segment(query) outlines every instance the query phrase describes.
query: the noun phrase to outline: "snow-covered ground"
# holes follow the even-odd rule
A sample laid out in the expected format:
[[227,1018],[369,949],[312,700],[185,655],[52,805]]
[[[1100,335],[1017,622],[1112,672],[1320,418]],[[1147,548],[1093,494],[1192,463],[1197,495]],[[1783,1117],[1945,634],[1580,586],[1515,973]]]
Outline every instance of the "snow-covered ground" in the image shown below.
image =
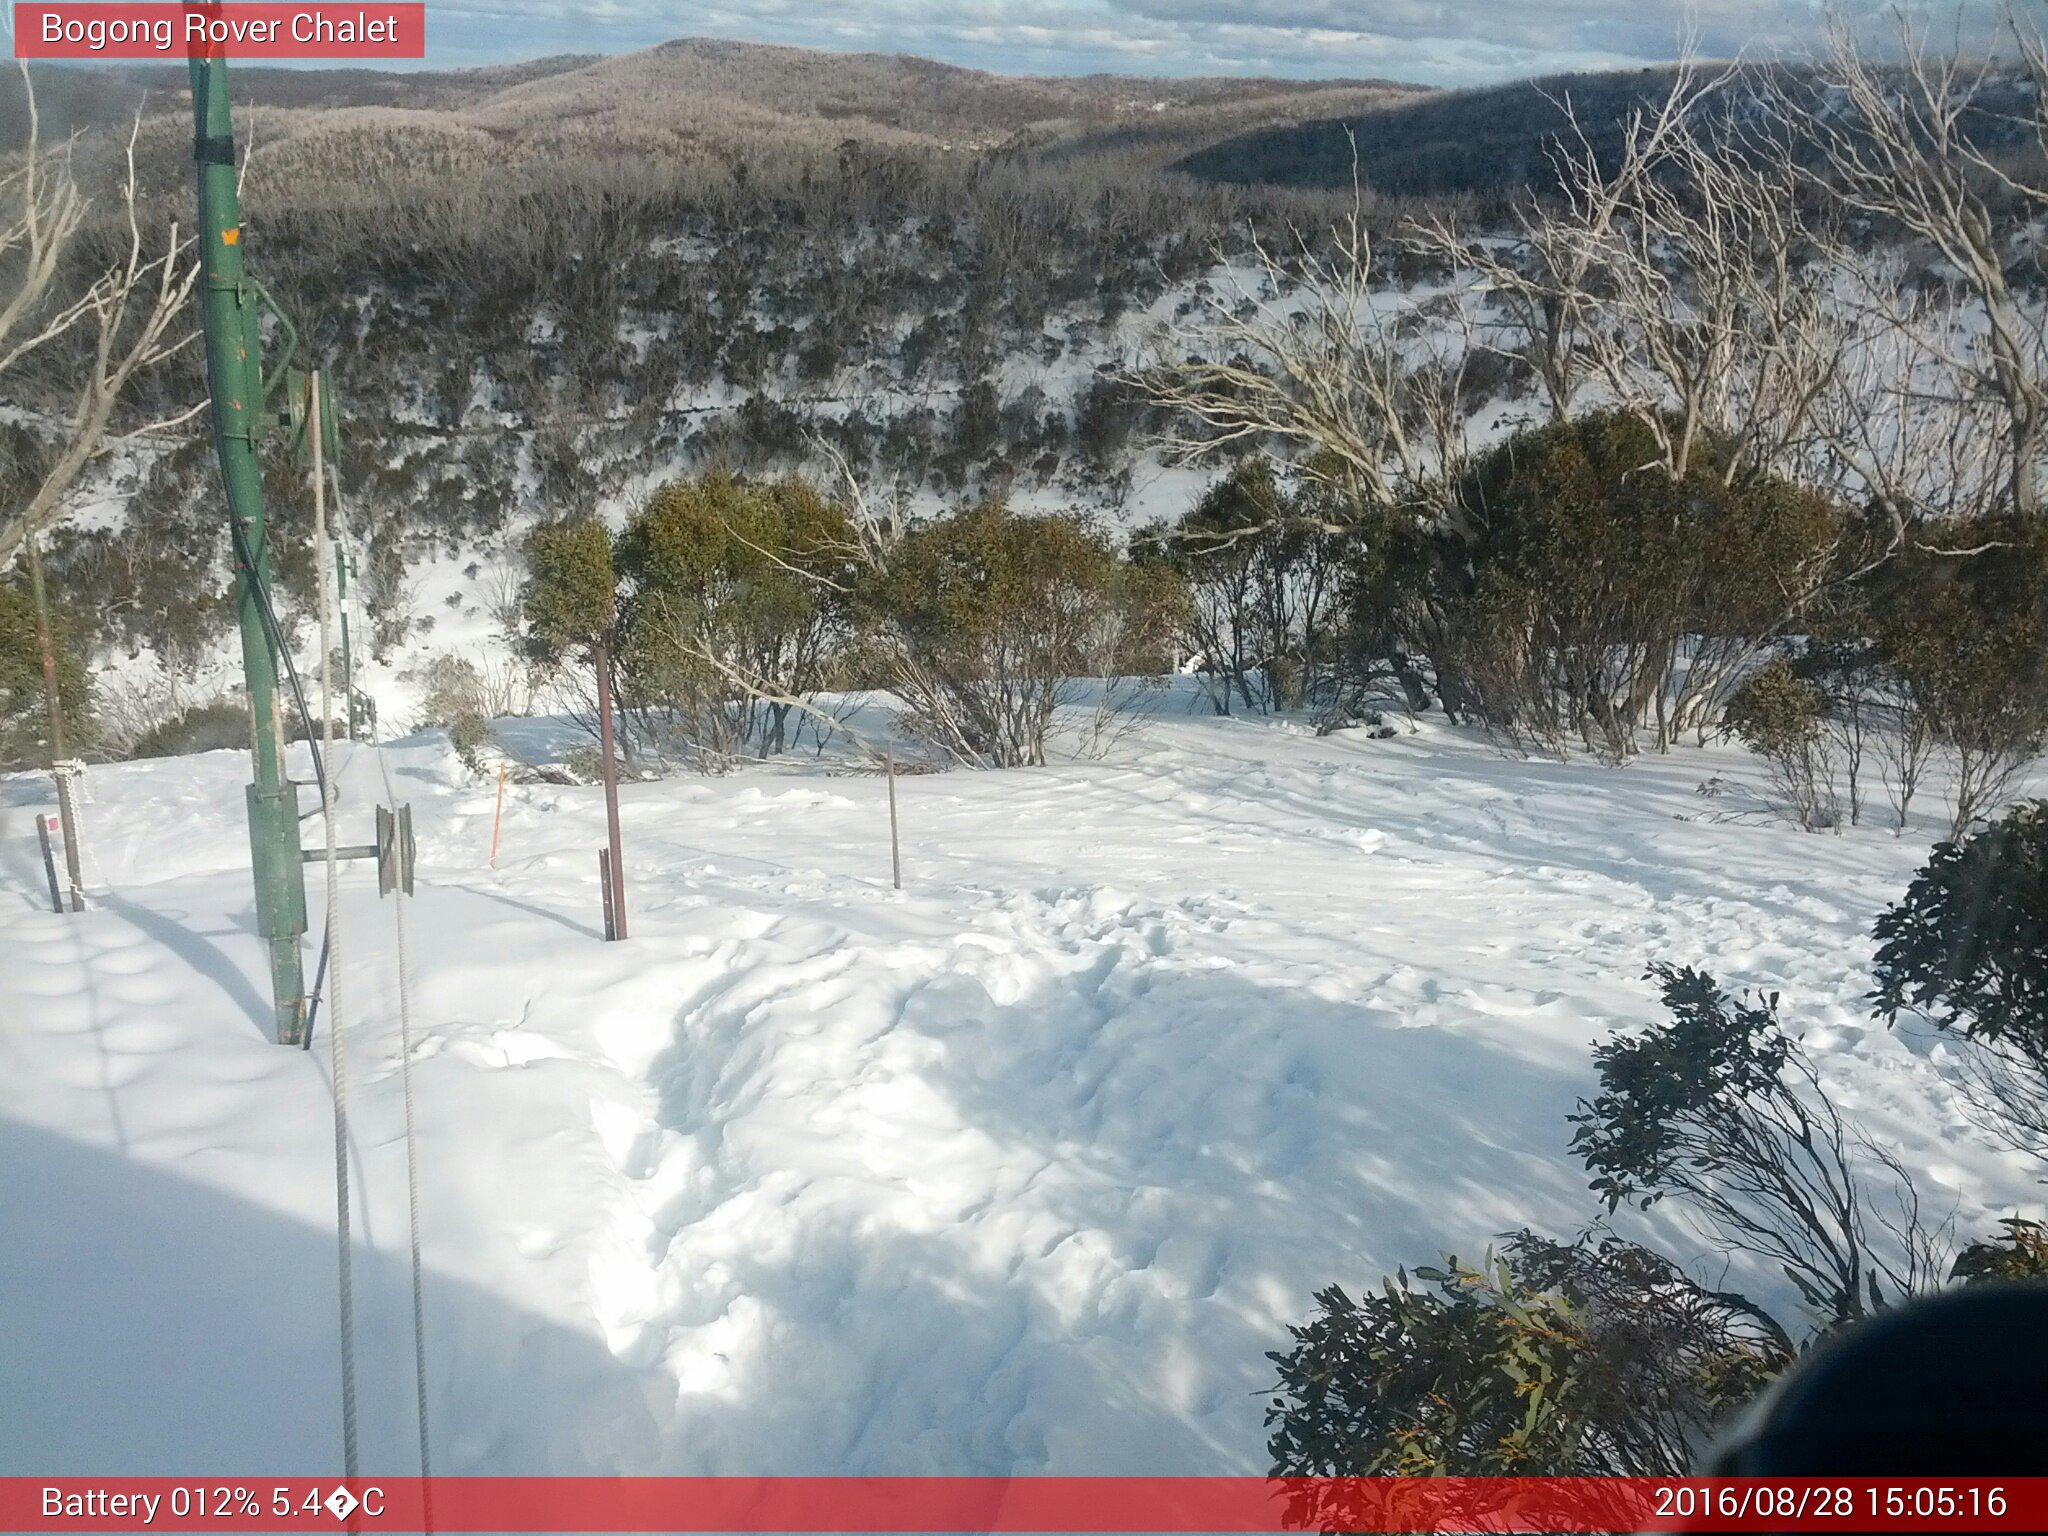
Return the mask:
[[[1740,753],[1690,750],[1627,767],[1512,761],[1441,725],[1383,742],[1171,710],[1098,763],[902,779],[906,890],[890,890],[884,784],[870,775],[760,771],[629,785],[623,796],[633,938],[599,941],[600,792],[541,784],[510,788],[497,871],[489,868],[494,786],[468,778],[436,736],[390,748],[392,777],[419,817],[421,889],[407,911],[422,1131],[427,1333],[439,1472],[1214,1473],[1264,1471],[1261,1387],[1318,1285],[1358,1285],[1527,1223],[1562,1235],[1593,1213],[1563,1118],[1592,1083],[1588,1046],[1612,1027],[1654,1016],[1647,961],[1708,963],[1726,982],[1777,990],[1857,1124],[1899,1152],[1967,1233],[2039,1195],[2030,1173],[1972,1133],[1942,1079],[1939,1047],[1867,1019],[1868,925],[1923,859],[1932,828],[1806,836],[1761,812]],[[48,913],[28,813],[43,784],[0,780],[0,1473],[309,1471],[339,1462],[333,1177],[326,1057],[268,1044],[268,981],[252,930],[240,753],[94,768],[86,817],[94,911]],[[389,1475],[414,1468],[393,910],[361,864],[347,869],[335,1007],[351,1062],[364,1468]],[[347,838],[365,838],[383,780],[372,751],[341,749]],[[1666,1225],[1658,1237],[1720,1272],[1703,1242]]]

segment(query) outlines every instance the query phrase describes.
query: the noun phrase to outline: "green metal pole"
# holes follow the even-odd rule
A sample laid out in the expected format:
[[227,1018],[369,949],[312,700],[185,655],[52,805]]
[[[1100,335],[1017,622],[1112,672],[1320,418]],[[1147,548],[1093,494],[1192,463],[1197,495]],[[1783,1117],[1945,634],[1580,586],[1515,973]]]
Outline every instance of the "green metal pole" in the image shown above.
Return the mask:
[[193,56],[190,63],[194,109],[200,235],[204,273],[201,303],[213,429],[235,542],[236,594],[246,684],[252,714],[255,780],[246,790],[258,927],[269,948],[279,1043],[297,1045],[304,1029],[306,1004],[300,941],[307,926],[296,789],[284,773],[284,735],[278,692],[278,658],[258,601],[258,582],[268,591],[267,539],[258,448],[263,412],[258,291],[244,271],[235,157],[225,58]]

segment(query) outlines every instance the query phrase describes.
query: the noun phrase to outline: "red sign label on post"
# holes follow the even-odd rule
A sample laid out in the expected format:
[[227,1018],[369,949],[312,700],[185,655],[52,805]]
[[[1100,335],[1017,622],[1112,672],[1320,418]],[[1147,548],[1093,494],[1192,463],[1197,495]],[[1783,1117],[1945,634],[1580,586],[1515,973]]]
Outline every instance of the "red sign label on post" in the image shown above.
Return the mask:
[[114,0],[68,0],[43,4],[16,2],[13,8],[15,57],[69,60],[158,59],[198,55],[239,59],[417,59],[425,57],[424,3],[309,2],[182,5]]

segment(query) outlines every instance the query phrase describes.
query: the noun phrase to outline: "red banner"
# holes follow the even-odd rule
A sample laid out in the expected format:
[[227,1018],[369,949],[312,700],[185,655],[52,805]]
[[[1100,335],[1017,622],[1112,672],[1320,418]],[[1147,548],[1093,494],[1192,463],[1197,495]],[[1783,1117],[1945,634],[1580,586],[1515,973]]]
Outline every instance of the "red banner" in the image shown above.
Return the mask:
[[1012,1478],[392,1478],[110,1479],[0,1477],[0,1532],[202,1531],[931,1533],[936,1532],[1567,1532],[2040,1531],[2048,1528],[2048,1478],[1515,1479]]
[[63,0],[59,3],[36,4],[16,2],[13,9],[16,57],[78,60],[179,58],[195,54],[240,59],[424,58],[425,51],[425,4],[357,0],[353,3],[217,3],[185,5],[114,0]]

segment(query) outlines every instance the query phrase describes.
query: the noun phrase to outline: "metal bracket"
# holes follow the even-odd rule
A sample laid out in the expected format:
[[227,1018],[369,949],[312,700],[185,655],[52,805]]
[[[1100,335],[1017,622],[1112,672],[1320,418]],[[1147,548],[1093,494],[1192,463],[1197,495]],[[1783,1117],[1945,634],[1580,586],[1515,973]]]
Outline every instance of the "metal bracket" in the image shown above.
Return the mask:
[[413,895],[416,849],[410,808],[409,804],[398,807],[395,817],[389,807],[377,807],[377,840],[380,895],[389,895],[396,888],[408,896]]
[[[333,856],[338,860],[378,859],[381,855],[381,849],[375,844],[339,846]],[[300,861],[305,864],[320,864],[326,862],[327,854],[325,848],[301,848]]]
[[[308,405],[307,370],[288,366],[284,371],[284,408],[277,413],[280,424],[288,428],[295,459],[302,465],[310,464],[310,446],[307,439]],[[340,452],[338,420],[329,375],[322,370],[319,379],[322,457],[330,465],[338,461]]]
[[[408,896],[413,895],[416,849],[409,804],[399,807],[395,817],[389,807],[376,807],[376,842],[369,844],[337,846],[334,856],[337,860],[376,860],[380,897],[400,888]],[[327,854],[323,847],[301,850],[300,861],[306,865],[326,862]]]
[[277,321],[285,339],[285,347],[272,372],[260,381],[262,403],[267,404],[293,371],[289,366],[298,351],[300,340],[299,332],[290,315],[259,281],[252,277],[245,277],[244,281],[260,302]]

